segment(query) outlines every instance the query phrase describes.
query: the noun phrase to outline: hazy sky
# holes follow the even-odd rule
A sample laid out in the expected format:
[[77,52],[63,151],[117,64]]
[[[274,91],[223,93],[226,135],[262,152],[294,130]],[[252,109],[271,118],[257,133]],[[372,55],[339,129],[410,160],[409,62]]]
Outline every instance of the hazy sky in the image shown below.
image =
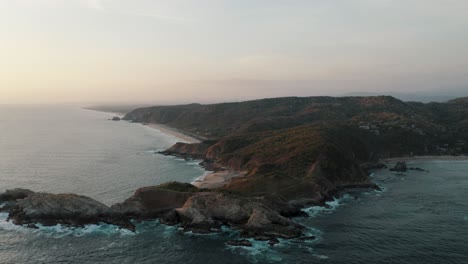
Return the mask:
[[468,0],[190,0],[0,0],[0,103],[91,102],[182,102],[199,101],[203,102],[291,95],[332,95],[358,91],[428,91],[458,89],[468,89]]

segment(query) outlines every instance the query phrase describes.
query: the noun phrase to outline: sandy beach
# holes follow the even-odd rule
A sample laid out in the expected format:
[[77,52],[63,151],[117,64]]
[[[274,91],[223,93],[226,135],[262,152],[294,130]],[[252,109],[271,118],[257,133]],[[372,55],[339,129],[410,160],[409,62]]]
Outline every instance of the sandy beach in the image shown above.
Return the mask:
[[402,157],[394,158],[382,159],[383,162],[389,162],[402,161],[421,160],[468,160],[468,156],[415,156],[411,157]]
[[204,188],[211,189],[221,187],[226,184],[230,182],[232,178],[237,177],[241,177],[245,176],[248,172],[232,171],[219,171],[221,172],[217,172],[211,173],[196,181],[192,183],[195,186],[199,188]]
[[200,143],[200,140],[180,132],[172,128],[159,124],[153,123],[149,123],[148,126],[154,129],[161,131],[162,133],[170,135],[175,137],[186,143],[192,143],[190,144],[196,143]]
[[[200,177],[191,183],[196,187],[201,188],[212,189],[221,187],[226,184],[230,182],[232,178],[237,177],[241,177],[245,176],[248,172],[233,171],[229,171],[225,170],[227,171],[222,171],[210,173],[206,175]],[[185,134],[167,126],[159,124],[154,123],[150,123],[148,126],[161,132],[166,134],[171,135],[187,143],[200,143],[200,140]]]

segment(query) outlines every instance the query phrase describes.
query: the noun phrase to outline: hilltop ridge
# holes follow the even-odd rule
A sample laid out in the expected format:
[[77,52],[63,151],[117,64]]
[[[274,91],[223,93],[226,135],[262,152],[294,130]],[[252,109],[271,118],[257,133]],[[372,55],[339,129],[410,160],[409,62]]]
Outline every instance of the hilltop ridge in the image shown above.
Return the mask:
[[433,154],[456,154],[467,153],[465,143],[468,139],[468,106],[461,102],[466,102],[466,98],[455,99],[447,103],[428,103],[404,102],[390,96],[371,96],[369,97],[291,97],[264,99],[242,102],[215,104],[207,105],[195,104],[172,106],[160,106],[135,109],[127,114],[123,119],[145,123],[160,123],[206,139],[217,139],[227,136],[278,130],[296,127],[307,124],[314,124],[318,125],[329,124],[341,125],[361,129],[378,136],[376,140],[382,151],[379,155],[383,157],[390,157],[414,154],[424,155]]

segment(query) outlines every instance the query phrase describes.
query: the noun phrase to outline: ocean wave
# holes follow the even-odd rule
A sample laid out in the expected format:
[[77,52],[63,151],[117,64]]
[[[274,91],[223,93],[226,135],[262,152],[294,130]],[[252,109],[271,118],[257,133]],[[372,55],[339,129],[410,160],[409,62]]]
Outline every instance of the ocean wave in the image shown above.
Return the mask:
[[332,201],[329,201],[325,202],[326,206],[314,206],[303,209],[303,211],[309,215],[311,217],[316,217],[322,214],[329,214],[333,212],[338,208],[343,205],[346,201],[350,201],[355,199],[355,197],[350,194],[344,194],[342,197],[338,198],[335,197]]
[[32,233],[40,235],[44,235],[49,236],[55,238],[60,238],[68,236],[81,237],[89,235],[101,234],[102,235],[113,235],[118,234],[122,236],[129,236],[137,234],[126,229],[122,229],[114,225],[106,224],[96,224],[86,225],[83,227],[74,227],[64,226],[59,224],[52,226],[46,226],[39,224],[35,225],[39,228],[35,229],[29,228],[24,225],[17,225],[11,222],[12,221],[7,221],[8,213],[0,213],[0,229],[2,230],[19,232],[26,233]]
[[282,245],[284,241],[280,240],[280,244],[273,247],[264,241],[257,241],[253,239],[246,239],[252,243],[252,247],[239,247],[226,245],[227,249],[233,252],[244,256],[248,258],[249,262],[254,263],[276,263],[283,262],[284,256],[282,253],[275,249],[277,246]]
[[202,175],[197,177],[192,181],[191,180],[191,184],[198,182],[204,181],[207,175],[211,174],[212,173],[214,172],[212,171],[204,171]]
[[0,213],[0,228],[1,230],[12,231],[25,231],[26,229],[25,227],[16,225],[9,221],[7,221],[8,215],[8,213]]
[[49,226],[37,225],[38,229],[34,233],[49,236],[55,238],[60,238],[68,236],[79,237],[83,237],[91,235],[113,235],[128,236],[132,236],[138,234],[128,230],[119,228],[117,226],[101,223],[103,224],[95,224],[87,225],[83,227],[70,227],[61,225]]

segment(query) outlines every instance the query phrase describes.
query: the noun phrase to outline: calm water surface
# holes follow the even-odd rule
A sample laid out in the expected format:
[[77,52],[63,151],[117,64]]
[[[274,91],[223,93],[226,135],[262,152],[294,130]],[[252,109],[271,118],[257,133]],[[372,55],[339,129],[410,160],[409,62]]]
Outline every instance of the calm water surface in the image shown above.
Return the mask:
[[[421,161],[410,164],[431,171],[399,175],[384,170],[374,173],[375,181],[384,188],[384,192],[356,192],[330,203],[333,209],[312,208],[306,209],[311,217],[296,219],[308,227],[308,233],[318,236],[318,241],[305,243],[285,242],[272,248],[260,242],[254,242],[254,248],[248,249],[227,247],[223,242],[238,236],[227,228],[221,235],[199,235],[185,234],[175,227],[167,227],[155,221],[138,224],[136,234],[120,230],[108,225],[92,225],[85,228],[71,229],[58,226],[33,230],[15,226],[5,221],[6,215],[0,213],[0,263],[347,263],[468,263],[468,161]],[[57,193],[70,192],[88,195],[109,205],[129,197],[136,188],[174,180],[189,182],[204,173],[195,163],[157,155],[153,152],[167,148],[178,140],[142,125],[107,121],[109,114],[67,107],[26,107],[0,106],[0,190],[17,187]]]

